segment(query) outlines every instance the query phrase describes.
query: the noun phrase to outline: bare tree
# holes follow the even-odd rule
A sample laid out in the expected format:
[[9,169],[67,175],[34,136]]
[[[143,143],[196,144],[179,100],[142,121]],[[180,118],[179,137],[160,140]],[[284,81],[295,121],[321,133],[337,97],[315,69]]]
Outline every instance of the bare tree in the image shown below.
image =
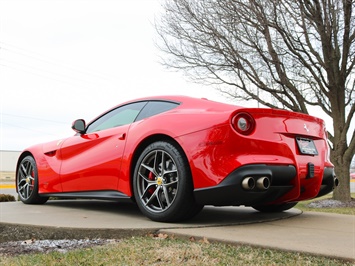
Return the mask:
[[334,191],[334,198],[344,201],[350,200],[349,168],[355,149],[355,133],[351,126],[355,110],[355,95],[354,90],[355,84],[354,67],[355,61],[354,0],[185,0],[165,0],[164,5],[164,13],[156,22],[156,28],[160,38],[159,48],[167,54],[164,60],[165,65],[182,71],[195,81],[217,86],[226,94],[238,100],[255,100],[267,107],[287,109],[298,112],[307,113],[310,106],[319,106],[333,121],[333,133],[328,135],[331,145],[331,159],[335,167],[335,171],[340,181],[340,186]]

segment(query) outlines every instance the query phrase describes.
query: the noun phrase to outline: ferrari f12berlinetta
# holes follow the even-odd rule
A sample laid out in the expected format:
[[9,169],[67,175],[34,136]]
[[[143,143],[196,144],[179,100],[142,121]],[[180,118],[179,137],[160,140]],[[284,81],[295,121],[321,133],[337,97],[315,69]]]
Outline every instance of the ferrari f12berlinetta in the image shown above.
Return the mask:
[[155,221],[175,222],[193,218],[205,205],[226,206],[250,206],[259,211],[266,212],[280,212],[291,208],[300,201],[318,197],[331,192],[338,182],[334,174],[333,166],[329,160],[326,129],[323,120],[304,114],[281,110],[262,108],[247,108],[213,101],[182,96],[161,96],[138,99],[121,104],[100,115],[88,124],[82,118],[74,121],[72,127],[76,134],[68,138],[33,146],[23,151],[18,160],[16,175],[16,188],[22,203],[35,204],[45,203],[49,197],[85,198],[119,200],[134,200],[144,215]]

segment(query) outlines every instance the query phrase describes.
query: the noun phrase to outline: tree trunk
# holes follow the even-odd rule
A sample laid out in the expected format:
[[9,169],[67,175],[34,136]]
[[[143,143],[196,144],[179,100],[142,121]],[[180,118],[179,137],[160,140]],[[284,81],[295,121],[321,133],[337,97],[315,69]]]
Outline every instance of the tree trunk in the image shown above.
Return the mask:
[[350,201],[351,200],[350,187],[350,162],[343,162],[342,164],[338,164],[340,163],[336,159],[332,161],[335,167],[335,173],[338,179],[339,179],[339,183],[338,187],[335,188],[333,194],[333,199],[338,200],[344,202]]
[[338,187],[334,189],[333,195],[333,199],[341,201],[346,202],[351,200],[350,185],[350,166],[353,155],[347,141],[346,134],[347,133],[345,120],[345,104],[344,100],[338,100],[344,95],[339,95],[336,90],[334,96],[330,99],[332,106],[332,111],[333,125],[334,135],[331,140],[333,144],[333,148],[330,152],[330,158],[335,168],[335,173],[339,181]]

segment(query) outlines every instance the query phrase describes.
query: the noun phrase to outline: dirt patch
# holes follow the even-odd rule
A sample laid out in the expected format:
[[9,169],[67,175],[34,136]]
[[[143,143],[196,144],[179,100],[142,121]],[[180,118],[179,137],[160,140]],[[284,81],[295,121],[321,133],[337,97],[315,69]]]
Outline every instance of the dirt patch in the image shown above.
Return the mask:
[[123,239],[135,236],[137,237],[149,235],[152,231],[149,229],[128,229],[119,230],[115,229],[85,229],[67,228],[39,226],[31,225],[33,226],[14,224],[0,223],[0,256],[15,256],[21,254],[44,253],[48,253],[54,251],[62,252],[64,253],[70,250],[103,245],[118,242]]

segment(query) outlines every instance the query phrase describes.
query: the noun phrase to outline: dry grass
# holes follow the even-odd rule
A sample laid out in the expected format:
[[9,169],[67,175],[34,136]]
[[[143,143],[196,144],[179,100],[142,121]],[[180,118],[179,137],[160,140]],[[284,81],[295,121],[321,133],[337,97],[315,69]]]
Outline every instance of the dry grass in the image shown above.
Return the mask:
[[269,249],[254,248],[247,246],[236,246],[219,243],[211,243],[206,239],[201,241],[189,240],[182,240],[160,235],[161,236],[152,236],[123,239],[117,243],[96,247],[71,251],[64,253],[56,252],[52,252],[48,254],[23,255],[14,257],[0,257],[0,265],[89,265],[195,265],[313,265],[352,265],[351,263],[322,257],[318,257],[297,253],[276,251]]
[[4,194],[0,194],[0,202],[7,202],[16,201],[15,197],[12,195]]

